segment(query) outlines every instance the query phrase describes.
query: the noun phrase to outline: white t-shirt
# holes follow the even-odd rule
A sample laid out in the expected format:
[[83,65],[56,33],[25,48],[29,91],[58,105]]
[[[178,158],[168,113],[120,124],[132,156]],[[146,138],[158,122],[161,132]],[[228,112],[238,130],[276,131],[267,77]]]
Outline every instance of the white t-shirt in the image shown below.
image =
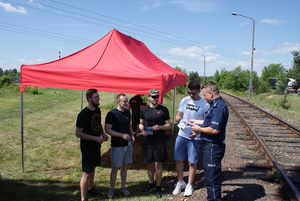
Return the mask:
[[[183,125],[191,119],[203,120],[204,118],[204,114],[209,108],[210,107],[208,103],[202,98],[201,98],[198,100],[192,100],[190,96],[183,98],[180,103],[178,109],[178,111],[183,113],[183,115],[182,119],[179,123],[178,125],[183,124]],[[188,139],[190,139],[189,136],[190,136],[192,131],[190,128],[190,126],[185,126],[185,128],[179,128],[179,132],[178,135]],[[198,136],[195,138],[193,139],[200,140],[200,135],[196,135]]]

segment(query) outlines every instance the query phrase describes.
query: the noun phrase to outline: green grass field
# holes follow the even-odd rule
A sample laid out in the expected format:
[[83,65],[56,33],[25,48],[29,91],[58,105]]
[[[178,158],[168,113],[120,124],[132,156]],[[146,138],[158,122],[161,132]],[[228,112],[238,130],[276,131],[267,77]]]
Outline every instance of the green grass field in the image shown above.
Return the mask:
[[[12,89],[3,87],[0,91],[0,99],[1,103],[0,110],[0,174],[1,178],[0,183],[0,189],[1,199],[8,200],[80,200],[79,181],[81,177],[81,157],[79,147],[79,139],[74,135],[76,118],[81,108],[81,100],[82,90],[76,90],[39,88],[39,94],[35,95],[31,93],[24,93],[23,97],[24,101],[24,161],[25,173],[22,172],[22,165],[20,125],[20,94]],[[134,162],[130,167],[128,174],[128,189],[132,192],[130,198],[123,197],[117,190],[118,200],[151,200],[155,199],[154,192],[146,195],[140,191],[147,185],[147,176],[145,166],[141,159],[141,146],[139,142],[134,145]],[[109,152],[110,142],[105,142],[102,147],[102,166],[96,169],[95,184],[97,190],[102,190],[103,196],[88,200],[105,200],[109,187],[110,159]],[[102,116],[102,122],[104,122],[105,116],[110,109],[114,107],[114,93],[100,92]],[[169,172],[174,172],[175,168],[172,158],[173,152],[173,146],[175,137],[170,137],[168,141],[169,151],[169,159],[164,165],[165,170],[164,177],[168,177]],[[172,190],[173,186],[167,183],[163,183],[163,190],[168,191]],[[172,114],[172,100],[165,98],[164,103],[170,105],[170,111]],[[115,187],[120,188],[119,176]],[[83,107],[86,107],[86,100],[83,96]],[[129,98],[135,94],[128,94]],[[179,96],[179,102],[182,97]]]
[[[74,135],[76,118],[81,108],[81,90],[54,89],[48,88],[39,88],[39,94],[35,95],[28,92],[24,93],[24,161],[25,173],[22,172],[21,138],[20,135],[20,93],[12,88],[0,88],[0,95],[0,190],[1,200],[19,201],[64,200],[80,200],[79,183],[81,175],[81,159],[79,147],[79,139]],[[141,159],[141,145],[137,142],[134,146],[134,162],[130,167],[128,174],[128,188],[132,195],[128,198],[121,195],[120,191],[115,192],[117,196],[116,200],[134,200],[138,201],[142,200],[146,201],[155,200],[154,193],[145,194],[141,191],[147,184],[147,178],[145,166]],[[102,200],[106,200],[109,187],[110,159],[109,154],[110,142],[105,142],[102,147],[102,166],[96,169],[95,183],[96,189],[102,191],[102,196],[89,199],[91,201]],[[299,103],[300,97],[292,95],[287,98],[292,102],[292,109],[282,111],[275,103],[277,98],[279,99],[283,96],[267,95],[265,97],[259,96],[252,99],[267,107],[272,106],[272,111],[278,111],[278,116],[284,113],[290,120],[290,114],[294,115],[290,121],[300,122],[300,107]],[[170,193],[173,189],[173,185],[176,180],[174,176],[175,166],[173,159],[173,146],[177,131],[174,131],[174,135],[168,139],[169,153],[169,159],[164,165],[164,180],[162,186],[164,191]],[[104,121],[106,113],[114,106],[114,93],[100,92],[102,116],[102,121]],[[164,98],[164,105],[168,107],[172,118],[173,114],[173,107],[172,94]],[[175,106],[176,110],[183,95],[177,95],[177,100]],[[86,101],[84,96],[83,101],[83,107],[86,107]],[[118,178],[116,188],[120,187],[119,176]],[[128,94],[129,99],[135,94]],[[167,200],[167,196],[164,196],[162,200]]]

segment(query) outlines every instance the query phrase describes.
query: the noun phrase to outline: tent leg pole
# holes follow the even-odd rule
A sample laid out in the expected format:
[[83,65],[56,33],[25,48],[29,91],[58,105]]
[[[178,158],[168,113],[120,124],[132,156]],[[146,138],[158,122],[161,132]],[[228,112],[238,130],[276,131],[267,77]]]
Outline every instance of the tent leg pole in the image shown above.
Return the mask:
[[23,92],[21,92],[20,95],[20,114],[21,118],[20,119],[21,129],[20,133],[22,134],[20,134],[21,140],[21,148],[22,164],[22,173],[25,173],[24,162],[24,123],[23,102]]
[[171,131],[171,139],[173,140],[174,131],[175,119],[175,110],[176,96],[176,86],[174,89],[174,93],[173,97],[174,95],[173,100],[173,115],[172,119],[173,121]]
[[81,107],[80,112],[83,108],[83,90],[81,90]]

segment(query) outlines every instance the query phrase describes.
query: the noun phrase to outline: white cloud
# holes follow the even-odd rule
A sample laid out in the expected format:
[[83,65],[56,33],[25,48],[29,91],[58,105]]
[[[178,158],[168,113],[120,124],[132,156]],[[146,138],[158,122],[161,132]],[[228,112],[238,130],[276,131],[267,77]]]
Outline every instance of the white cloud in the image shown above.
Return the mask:
[[21,64],[38,64],[44,62],[44,60],[42,59],[29,60],[23,59],[19,58],[21,59],[14,59],[13,61],[17,62]]
[[240,26],[243,27],[247,26],[249,23],[241,23]]
[[175,5],[181,7],[179,8],[184,8],[184,10],[196,12],[200,12],[204,13],[213,12],[217,10],[219,10],[219,3],[211,1],[205,0],[159,0],[146,0],[144,5],[141,8],[141,10],[149,10],[154,9],[165,6],[171,5]]
[[244,51],[240,53],[241,55],[250,56],[251,54],[251,52],[248,52]]
[[39,7],[43,7],[39,2],[32,0],[27,0],[28,3],[35,5]]
[[193,46],[185,49],[181,48],[172,48],[168,50],[169,53],[173,55],[184,56],[184,57],[195,58],[202,58],[203,55],[205,55],[207,59],[210,57],[216,57],[219,55],[210,52],[211,50],[215,48],[215,46],[211,45],[207,46],[201,47]]
[[6,11],[9,12],[13,12],[23,14],[27,14],[27,11],[22,7],[13,7],[11,4],[7,3],[0,2],[0,8],[2,8]]
[[294,50],[299,51],[300,49],[300,43],[284,42],[286,43],[280,44],[278,45],[278,49],[274,51],[275,53],[284,54],[290,54],[292,50],[293,51]]
[[272,50],[258,50],[259,53],[263,55],[273,55],[277,54],[284,55],[290,55],[292,51],[300,51],[300,43],[290,42],[285,42],[281,44],[278,44],[277,48]]
[[275,25],[279,25],[287,23],[285,20],[273,19],[263,19],[259,22],[269,24],[275,26]]
[[216,47],[212,45],[211,46],[207,45],[209,46],[199,47],[194,46],[187,48],[172,48],[168,50],[168,54],[169,52],[172,58],[173,55],[176,58],[171,61],[167,59],[163,59],[165,62],[172,66],[177,66],[186,69],[188,72],[193,71],[197,71],[202,77],[204,74],[204,54],[205,56],[205,65],[206,67],[205,72],[206,76],[209,76],[214,74],[216,70],[220,70],[224,68],[228,69],[233,67],[234,66],[230,63],[226,61],[220,60],[220,55],[216,53],[212,52]]

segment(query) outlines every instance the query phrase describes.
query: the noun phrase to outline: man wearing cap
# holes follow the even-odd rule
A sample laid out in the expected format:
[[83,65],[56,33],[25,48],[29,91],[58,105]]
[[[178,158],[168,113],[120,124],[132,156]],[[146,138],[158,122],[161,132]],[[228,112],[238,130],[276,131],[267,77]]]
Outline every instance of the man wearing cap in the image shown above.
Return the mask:
[[[197,167],[199,147],[200,145],[200,135],[197,133],[192,133],[191,127],[195,120],[199,121],[204,119],[204,114],[209,108],[209,104],[205,100],[200,97],[200,85],[198,81],[194,80],[188,84],[188,92],[189,96],[182,99],[179,105],[176,115],[175,119],[178,123],[179,130],[178,135],[176,139],[174,150],[174,159],[176,162],[176,169],[177,173],[178,181],[175,188],[173,192],[174,196],[180,194],[182,189],[185,189],[184,196],[191,196],[194,190],[193,185]],[[183,178],[184,162],[187,157],[189,165],[188,183],[186,184]]]
[[[166,134],[166,130],[170,130],[171,126],[169,112],[167,108],[159,103],[158,100],[160,95],[158,89],[150,89],[148,92],[148,96],[149,104],[142,109],[140,113],[140,120],[139,129],[141,130],[141,134],[145,137],[142,146],[142,152],[143,160],[147,165],[147,171],[149,180],[149,184],[144,190],[144,192],[148,192],[152,188],[156,187],[156,197],[160,198],[162,197],[161,184],[163,168],[162,169],[162,164],[167,158]],[[154,178],[156,179],[156,184],[154,179]]]

